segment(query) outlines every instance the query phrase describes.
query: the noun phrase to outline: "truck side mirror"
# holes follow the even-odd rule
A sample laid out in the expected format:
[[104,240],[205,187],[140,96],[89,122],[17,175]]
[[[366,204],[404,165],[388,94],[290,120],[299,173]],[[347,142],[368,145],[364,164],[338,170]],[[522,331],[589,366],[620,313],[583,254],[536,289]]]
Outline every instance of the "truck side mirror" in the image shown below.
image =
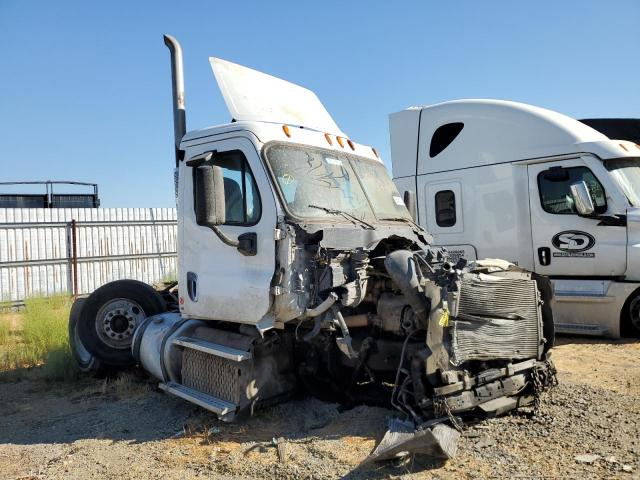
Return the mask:
[[404,191],[404,203],[410,214],[415,223],[417,221],[417,213],[416,192],[409,190]]
[[215,166],[208,164],[202,164],[194,168],[195,179],[195,183],[196,220],[198,225],[211,227],[224,224],[226,220],[225,198],[223,173],[221,167]]
[[560,166],[552,167],[542,173],[544,179],[551,182],[563,182],[569,180],[569,173],[567,169]]
[[593,214],[595,210],[592,199],[585,182],[581,181],[570,185],[570,191],[577,211],[580,216],[589,216]]

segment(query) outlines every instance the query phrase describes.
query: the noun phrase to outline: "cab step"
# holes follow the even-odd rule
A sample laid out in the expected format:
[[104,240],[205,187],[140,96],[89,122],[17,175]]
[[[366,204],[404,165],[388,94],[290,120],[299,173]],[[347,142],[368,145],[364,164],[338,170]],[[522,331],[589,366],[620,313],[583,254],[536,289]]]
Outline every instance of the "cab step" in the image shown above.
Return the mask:
[[208,410],[216,414],[220,417],[235,413],[238,407],[237,405],[232,403],[183,385],[173,382],[159,383],[160,389],[168,393],[188,401]]
[[238,349],[223,345],[218,344],[204,340],[188,337],[178,337],[172,342],[176,345],[195,350],[212,355],[220,357],[237,362],[248,360],[252,358],[251,352]]
[[605,336],[608,332],[608,328],[604,326],[598,325],[579,324],[559,323],[555,323],[555,329],[556,333],[567,334],[592,335],[590,336]]

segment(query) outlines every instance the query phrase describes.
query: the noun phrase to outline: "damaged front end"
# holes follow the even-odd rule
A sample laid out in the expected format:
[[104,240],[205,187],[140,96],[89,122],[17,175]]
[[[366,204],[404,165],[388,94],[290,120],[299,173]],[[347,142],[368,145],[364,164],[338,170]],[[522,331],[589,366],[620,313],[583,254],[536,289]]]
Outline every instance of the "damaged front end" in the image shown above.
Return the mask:
[[312,394],[350,404],[364,403],[391,406],[401,412],[403,418],[392,420],[388,433],[367,461],[388,459],[402,452],[424,453],[434,457],[449,458],[455,454],[458,433],[466,419],[499,415],[519,407],[535,403],[541,390],[554,381],[554,368],[549,358],[549,350],[553,343],[553,321],[549,305],[552,293],[548,280],[503,261],[480,261],[468,264],[463,259],[453,265],[446,261],[446,252],[429,247],[419,229],[406,227],[403,232],[364,231],[370,241],[367,248],[347,248],[338,229],[306,229],[286,225],[280,243],[281,274],[276,291],[275,316],[284,320],[282,330],[293,332],[296,375]]
[[525,405],[536,407],[541,391],[554,382],[555,370],[548,356],[554,337],[550,305],[552,290],[548,280],[503,261],[448,262],[444,251],[429,246],[429,235],[411,222],[367,228],[323,223],[305,224],[282,220],[277,229],[277,270],[271,286],[273,301],[269,315],[273,328],[258,330],[255,326],[234,322],[183,318],[179,312],[167,312],[147,319],[136,329],[131,349],[135,360],[160,381],[160,389],[206,408],[226,421],[285,400],[301,388],[319,398],[339,402],[348,407],[362,403],[395,408],[401,415],[390,423],[390,429],[367,461],[385,460],[409,451],[447,460],[455,454],[460,429],[466,420],[499,415]]

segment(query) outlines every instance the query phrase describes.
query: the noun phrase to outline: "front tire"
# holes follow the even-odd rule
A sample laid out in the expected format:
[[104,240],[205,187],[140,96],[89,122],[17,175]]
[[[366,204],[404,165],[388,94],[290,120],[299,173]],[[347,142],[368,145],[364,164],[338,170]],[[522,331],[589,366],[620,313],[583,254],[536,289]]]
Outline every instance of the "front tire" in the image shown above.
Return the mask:
[[638,289],[628,299],[623,307],[621,318],[621,336],[626,337],[631,337],[640,338],[640,289]]
[[[135,329],[146,318],[166,311],[166,305],[159,293],[147,284],[134,280],[118,280],[104,285],[96,290],[84,301],[77,319],[75,331],[71,337],[75,340],[76,358],[80,358],[79,364],[82,370],[85,363],[85,371],[96,371],[101,368],[125,367],[133,364],[134,360],[131,351],[131,345]],[[97,364],[97,368],[88,364],[90,355]]]
[[87,349],[80,339],[78,324],[82,314],[82,309],[87,297],[80,297],[75,300],[70,310],[69,323],[69,340],[70,348],[78,367],[81,372],[98,374],[101,370],[101,362],[91,353]]

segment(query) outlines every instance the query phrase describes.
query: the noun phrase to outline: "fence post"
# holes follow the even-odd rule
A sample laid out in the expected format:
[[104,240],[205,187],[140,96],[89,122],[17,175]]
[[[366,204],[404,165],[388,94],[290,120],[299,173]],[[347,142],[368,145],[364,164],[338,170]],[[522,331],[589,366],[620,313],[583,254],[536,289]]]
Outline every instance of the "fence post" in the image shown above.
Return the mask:
[[72,218],[71,223],[72,252],[72,266],[73,288],[73,294],[74,300],[78,295],[78,290],[77,267],[77,241],[76,220]]

